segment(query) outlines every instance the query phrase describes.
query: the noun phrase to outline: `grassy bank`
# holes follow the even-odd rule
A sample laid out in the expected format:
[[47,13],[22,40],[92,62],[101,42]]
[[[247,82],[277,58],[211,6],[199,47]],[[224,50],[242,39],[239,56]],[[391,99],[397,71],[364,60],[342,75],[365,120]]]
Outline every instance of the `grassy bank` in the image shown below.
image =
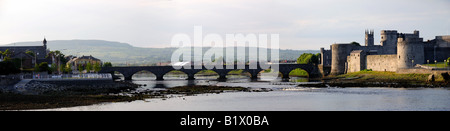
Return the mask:
[[394,72],[365,71],[359,71],[361,72],[356,72],[329,77],[324,78],[324,83],[320,84],[310,85],[300,85],[298,86],[313,87],[400,87],[404,88],[419,87],[450,87],[449,81],[447,81],[440,75],[435,75],[435,81],[429,83],[428,78],[430,74],[398,74]]
[[424,64],[425,66],[434,67],[441,68],[445,68],[450,67],[446,62],[438,62],[436,63],[428,64]]
[[427,80],[427,76],[428,78],[429,74],[398,74],[394,72],[390,72],[370,71],[360,71],[358,72],[354,72],[336,76],[337,77],[349,79],[351,79],[363,81],[407,81],[426,82]]

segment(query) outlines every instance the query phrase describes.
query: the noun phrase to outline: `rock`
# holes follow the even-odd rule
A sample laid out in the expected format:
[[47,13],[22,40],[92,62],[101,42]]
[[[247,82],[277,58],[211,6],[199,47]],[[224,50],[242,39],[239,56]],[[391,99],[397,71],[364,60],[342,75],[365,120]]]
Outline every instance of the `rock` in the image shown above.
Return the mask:
[[450,77],[449,73],[443,73],[441,74],[444,80],[446,81],[450,81]]
[[430,74],[427,79],[427,82],[434,82],[435,81],[435,77],[434,74]]

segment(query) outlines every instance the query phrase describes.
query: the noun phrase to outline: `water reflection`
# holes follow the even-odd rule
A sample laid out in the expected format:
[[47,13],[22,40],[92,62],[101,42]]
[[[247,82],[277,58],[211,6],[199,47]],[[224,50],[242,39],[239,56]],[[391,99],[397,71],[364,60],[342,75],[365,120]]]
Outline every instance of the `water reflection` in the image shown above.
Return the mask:
[[450,110],[450,105],[449,100],[450,92],[449,88],[356,88],[309,88],[297,87],[296,82],[305,82],[309,81],[307,78],[293,77],[287,82],[277,79],[269,82],[264,79],[260,79],[256,82],[247,77],[230,77],[223,82],[219,81],[213,77],[196,77],[196,80],[185,80],[179,77],[165,77],[165,81],[156,81],[154,78],[150,77],[138,77],[131,82],[143,85],[139,90],[163,90],[171,87],[189,85],[207,85],[230,86],[252,87],[261,88],[270,88],[274,90],[270,92],[240,92],[213,94],[204,94],[193,96],[184,96],[161,100],[162,99],[150,99],[143,101],[123,102],[77,107],[54,109],[57,110],[154,110],[158,111],[181,110],[193,111],[204,110],[230,111],[235,110],[263,111],[274,110],[278,111],[313,110],[341,110],[345,111],[360,110],[442,110],[446,111]]
[[[139,76],[137,77],[133,76],[133,80],[132,81],[133,83],[141,85],[142,90],[143,89],[150,90],[158,90],[179,86],[201,85],[216,85],[219,83],[240,83],[238,84],[243,85],[250,84],[256,82],[287,82],[285,81],[280,78],[273,80],[269,79],[265,79],[251,80],[250,77],[234,75],[228,75],[226,80],[218,80],[216,76],[197,76],[195,80],[186,80],[186,78],[177,76],[172,76],[168,75],[166,78],[166,75],[163,81],[155,81],[156,77],[148,76]],[[298,77],[294,77],[290,79],[289,78],[288,82],[308,82],[308,78]]]

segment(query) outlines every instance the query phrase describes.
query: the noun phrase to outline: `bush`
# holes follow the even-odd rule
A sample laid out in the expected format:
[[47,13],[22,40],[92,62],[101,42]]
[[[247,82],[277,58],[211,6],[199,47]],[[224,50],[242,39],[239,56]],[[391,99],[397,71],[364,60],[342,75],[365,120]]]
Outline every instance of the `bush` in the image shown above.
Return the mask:
[[447,65],[450,65],[450,57],[448,58],[447,59]]
[[105,62],[103,65],[103,67],[112,67],[112,66],[111,62]]

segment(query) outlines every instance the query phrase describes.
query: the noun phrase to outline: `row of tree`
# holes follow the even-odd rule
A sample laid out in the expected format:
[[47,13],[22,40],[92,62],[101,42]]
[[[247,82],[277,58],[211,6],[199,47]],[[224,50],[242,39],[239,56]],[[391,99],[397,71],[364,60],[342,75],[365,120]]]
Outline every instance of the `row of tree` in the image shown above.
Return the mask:
[[[79,72],[84,72],[82,71],[86,70],[86,72],[98,72],[101,70],[101,66],[100,63],[96,63],[92,64],[90,63],[85,64],[87,65],[78,65],[78,67],[77,68]],[[67,65],[70,66],[71,69],[71,64],[69,64]]]

